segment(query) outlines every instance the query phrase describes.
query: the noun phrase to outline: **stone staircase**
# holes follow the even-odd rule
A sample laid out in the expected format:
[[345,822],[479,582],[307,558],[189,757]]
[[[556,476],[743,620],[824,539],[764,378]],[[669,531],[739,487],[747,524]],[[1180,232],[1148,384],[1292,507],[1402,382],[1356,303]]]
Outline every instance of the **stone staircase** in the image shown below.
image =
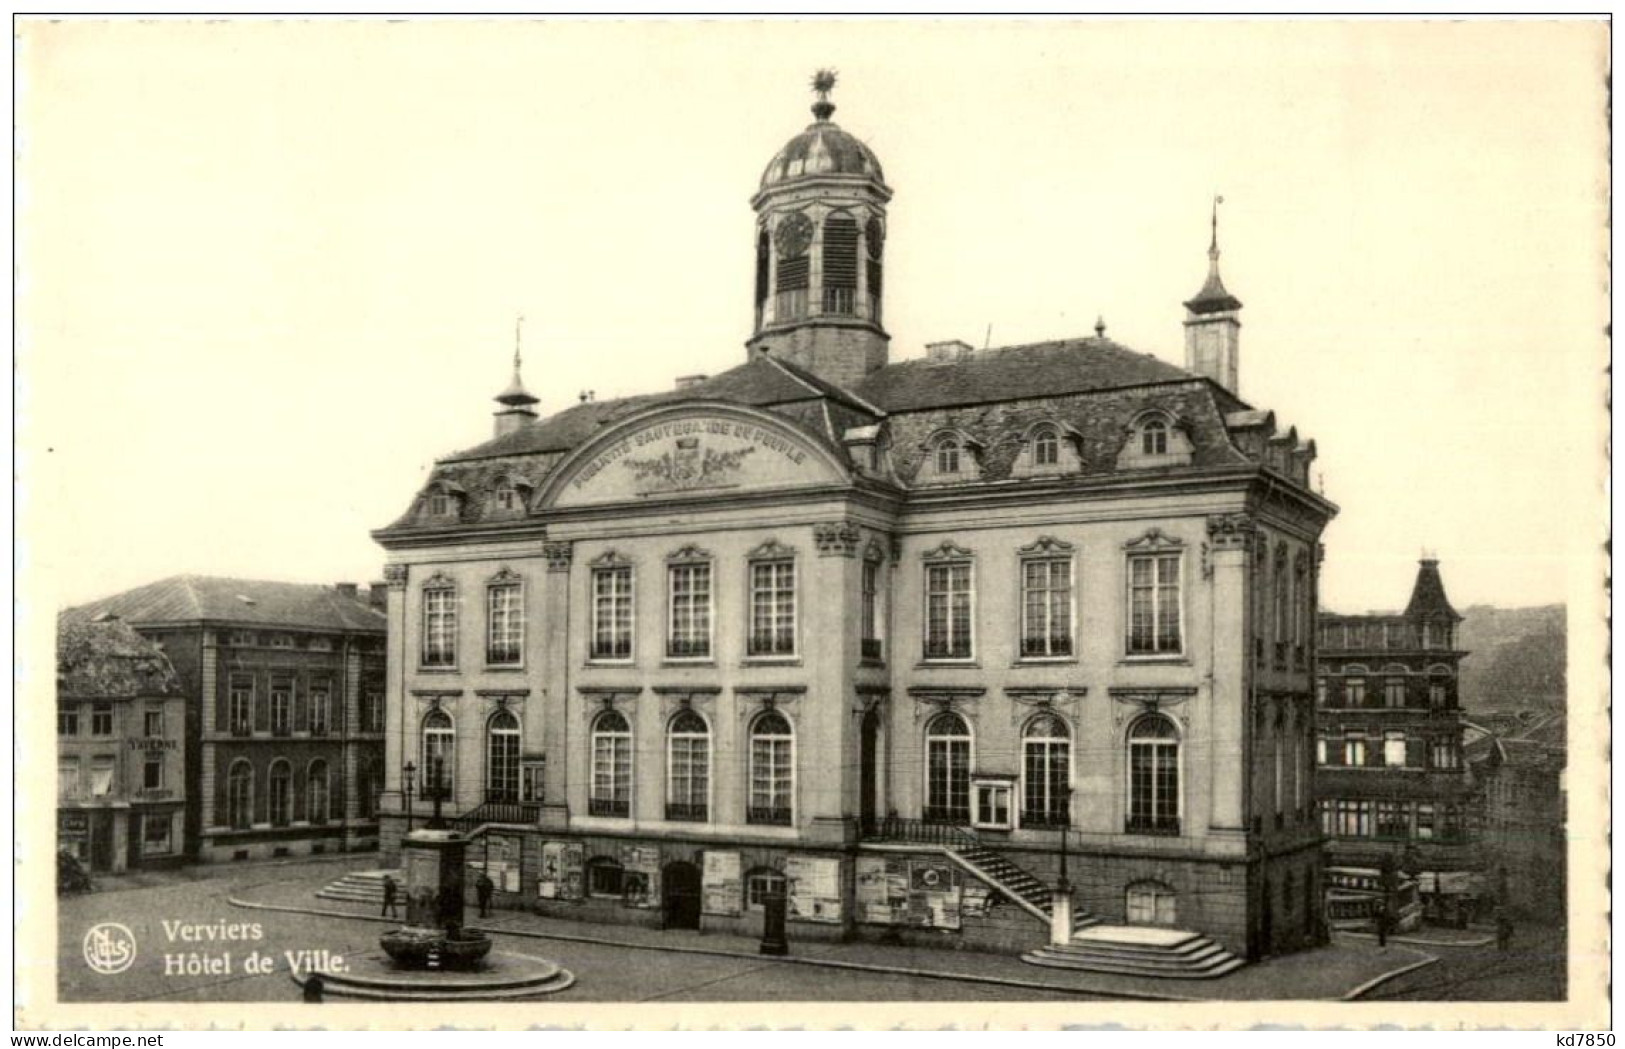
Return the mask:
[[[945,850],[948,856],[975,877],[994,886],[1019,906],[1044,923],[1047,930],[1052,917],[1051,888],[1036,877],[994,850],[978,844],[957,846]],[[1077,931],[1098,924],[1099,919],[1080,910],[1073,913],[1073,930]]]
[[381,869],[377,870],[351,871],[320,889],[315,894],[318,898],[349,902],[365,903],[381,906],[383,899],[383,880],[386,875],[393,875],[398,883],[404,883],[403,874],[399,869]]
[[1071,942],[1063,945],[1047,945],[1021,955],[1023,961],[1040,966],[1122,975],[1179,979],[1209,979],[1225,975],[1243,966],[1245,962],[1206,936],[1190,931],[1148,926],[1110,926],[1097,923],[1075,932]]

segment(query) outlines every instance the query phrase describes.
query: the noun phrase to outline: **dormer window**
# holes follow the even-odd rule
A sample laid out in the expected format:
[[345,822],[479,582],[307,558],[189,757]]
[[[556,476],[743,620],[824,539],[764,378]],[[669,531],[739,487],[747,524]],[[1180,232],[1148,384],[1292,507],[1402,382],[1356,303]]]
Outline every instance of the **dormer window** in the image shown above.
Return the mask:
[[512,485],[504,485],[496,490],[496,503],[499,509],[505,512],[511,512],[518,509],[518,493]]
[[1035,465],[1042,466],[1057,465],[1059,460],[1059,436],[1053,427],[1045,426],[1040,428],[1033,434],[1033,456]]
[[1144,456],[1160,456],[1168,453],[1168,430],[1166,422],[1158,418],[1154,418],[1145,422],[1141,429],[1141,451]]
[[936,473],[943,475],[958,474],[960,467],[960,454],[961,448],[959,440],[954,435],[948,435],[939,439],[935,447]]
[[437,491],[431,495],[429,502],[429,512],[431,516],[441,517],[450,515],[451,509],[451,497],[443,491]]

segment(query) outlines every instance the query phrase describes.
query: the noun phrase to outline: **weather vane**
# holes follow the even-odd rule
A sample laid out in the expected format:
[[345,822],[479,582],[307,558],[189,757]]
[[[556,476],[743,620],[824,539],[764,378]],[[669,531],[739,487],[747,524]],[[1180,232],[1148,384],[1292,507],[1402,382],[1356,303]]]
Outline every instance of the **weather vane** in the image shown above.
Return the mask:
[[834,69],[822,68],[817,70],[812,79],[812,87],[818,95],[818,100],[812,108],[815,116],[820,120],[827,120],[836,108],[829,100],[829,94],[837,84],[837,73]]
[[1216,194],[1213,199],[1212,214],[1212,237],[1210,246],[1210,250],[1217,252],[1217,212],[1218,206],[1224,202],[1224,196]]

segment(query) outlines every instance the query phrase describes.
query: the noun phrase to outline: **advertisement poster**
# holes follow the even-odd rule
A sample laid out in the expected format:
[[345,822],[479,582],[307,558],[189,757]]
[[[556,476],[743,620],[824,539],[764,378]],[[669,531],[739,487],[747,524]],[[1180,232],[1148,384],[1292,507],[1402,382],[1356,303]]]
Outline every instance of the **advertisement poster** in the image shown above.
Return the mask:
[[837,923],[841,921],[840,875],[840,860],[833,858],[792,855],[786,859],[784,872],[789,884],[790,899],[788,917],[792,920],[815,922]]
[[955,866],[940,861],[899,856],[863,856],[856,861],[856,896],[859,920],[867,923],[909,925],[931,928],[960,929],[963,913],[985,914],[991,903],[988,888],[977,882],[973,889],[964,887],[967,880]]
[[741,858],[739,853],[707,850],[704,854],[703,881],[703,907],[705,913],[734,916],[742,912],[742,889]]
[[624,902],[628,906],[643,909],[657,909],[660,904],[660,851],[654,848],[627,845],[622,847],[623,885]]
[[488,857],[485,868],[498,890],[506,892],[519,892],[522,881],[521,860],[521,841],[517,838],[492,834],[487,836]]
[[542,871],[538,883],[538,895],[543,898],[554,898],[566,900],[580,900],[583,895],[584,850],[582,843],[552,841],[542,844]]
[[[906,858],[881,856],[859,856],[855,863],[857,921],[874,924],[896,924],[900,919],[900,909],[906,906],[907,892]],[[894,894],[891,887],[898,884],[900,890]]]

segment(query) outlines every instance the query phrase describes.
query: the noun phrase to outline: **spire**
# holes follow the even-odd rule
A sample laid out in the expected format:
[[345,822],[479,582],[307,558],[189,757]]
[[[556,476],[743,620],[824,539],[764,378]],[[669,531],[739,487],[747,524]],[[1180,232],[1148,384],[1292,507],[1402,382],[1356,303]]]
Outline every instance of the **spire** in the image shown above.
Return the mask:
[[815,73],[812,79],[812,86],[819,99],[811,108],[816,119],[821,122],[827,122],[835,110],[835,105],[829,101],[829,94],[837,83],[837,71],[823,67]]
[[1209,253],[1210,267],[1206,282],[1194,298],[1183,303],[1192,314],[1204,314],[1239,310],[1243,304],[1227,291],[1220,276],[1219,263],[1220,253],[1217,236],[1217,206],[1225,201],[1222,195],[1216,195],[1213,200],[1211,223],[1211,236]]
[[512,379],[507,389],[495,397],[496,401],[510,409],[527,408],[539,402],[539,398],[528,393],[523,384],[521,376],[522,358],[521,354],[523,317],[519,316],[516,321]]
[[1431,552],[1425,551],[1419,562],[1419,569],[1410,599],[1405,611],[1406,617],[1435,618],[1447,618],[1453,621],[1460,621],[1462,617],[1452,607],[1446,595],[1436,556],[1430,556]]

